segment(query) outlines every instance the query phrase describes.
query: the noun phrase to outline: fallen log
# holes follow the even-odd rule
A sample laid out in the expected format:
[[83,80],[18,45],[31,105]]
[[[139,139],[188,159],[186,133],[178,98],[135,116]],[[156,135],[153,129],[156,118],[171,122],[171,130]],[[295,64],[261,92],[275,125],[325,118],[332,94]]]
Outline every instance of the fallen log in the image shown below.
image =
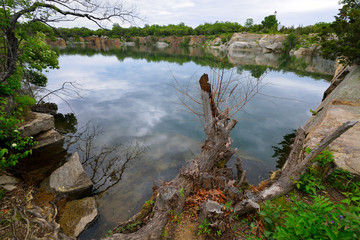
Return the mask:
[[281,174],[277,181],[268,188],[264,190],[257,195],[258,199],[261,200],[271,199],[289,192],[296,186],[294,182],[299,180],[301,175],[305,172],[306,168],[310,165],[313,159],[330,144],[341,135],[352,127],[359,121],[355,120],[346,122],[335,130],[333,133],[323,139],[316,148],[311,151],[304,159],[302,156],[304,151],[302,148],[305,137],[305,131],[301,128],[299,128],[295,140],[293,148],[286,162],[281,171]]

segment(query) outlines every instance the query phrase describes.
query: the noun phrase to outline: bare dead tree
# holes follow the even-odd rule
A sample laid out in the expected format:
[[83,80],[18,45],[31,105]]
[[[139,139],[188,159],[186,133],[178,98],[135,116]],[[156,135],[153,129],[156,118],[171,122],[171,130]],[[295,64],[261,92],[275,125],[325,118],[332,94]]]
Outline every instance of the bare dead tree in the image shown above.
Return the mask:
[[199,93],[202,90],[206,89],[207,92],[211,93],[211,103],[213,111],[213,115],[214,119],[226,117],[232,118],[256,95],[257,95],[263,86],[260,79],[251,78],[251,77],[240,78],[234,75],[232,70],[226,71],[221,63],[215,65],[209,79],[207,74],[202,76],[200,80],[200,85],[197,92],[193,91],[194,86],[190,84],[182,85],[174,76],[174,82],[173,86],[177,92],[178,97],[181,103],[188,110],[200,119],[204,121],[203,102]]
[[[200,100],[194,97],[188,92],[181,88],[177,88],[180,94],[202,106],[202,117],[204,121],[204,130],[206,134],[206,139],[202,147],[201,154],[188,161],[181,171],[172,181],[163,184],[154,191],[154,205],[152,209],[150,220],[141,228],[136,232],[129,234],[118,233],[111,236],[109,239],[159,239],[162,231],[169,218],[168,211],[171,210],[178,215],[182,211],[186,197],[190,195],[196,186],[200,184],[203,174],[210,173],[215,170],[219,161],[227,163],[236,151],[236,149],[232,149],[232,141],[230,133],[237,123],[237,120],[230,118],[231,114],[235,114],[250,98],[258,88],[254,86],[250,88],[252,93],[245,93],[244,97],[239,100],[241,104],[229,105],[229,100],[238,89],[238,85],[226,82],[221,75],[211,84],[206,73],[200,79]],[[142,221],[138,219],[143,214],[140,212],[128,221],[129,225],[132,221]],[[187,107],[193,112],[196,113],[191,107]],[[221,92],[223,88],[227,92]],[[256,86],[260,85],[257,82]]]
[[[35,91],[30,87],[27,88],[32,92],[32,96],[36,99],[37,97],[38,99],[35,106],[36,106],[45,102],[43,101],[50,96],[55,96],[65,102],[68,106],[72,112],[74,112],[70,104],[66,99],[65,97],[68,97],[76,99],[81,99],[82,97],[80,93],[80,92],[85,90],[79,86],[76,82],[63,82],[61,86],[61,87],[58,88],[54,90],[51,90],[45,87],[36,87],[37,90]],[[42,95],[40,93],[42,92],[46,92],[46,93]]]
[[93,0],[40,0],[18,1],[0,0],[2,15],[2,23],[0,27],[0,36],[3,42],[1,43],[2,53],[5,59],[0,69],[0,83],[7,81],[16,71],[20,54],[19,49],[19,40],[16,31],[20,23],[29,22],[42,22],[46,24],[63,21],[74,21],[80,18],[86,19],[96,24],[100,27],[104,27],[106,22],[117,18],[121,23],[128,22],[132,23],[138,17],[134,7],[127,7],[120,1],[115,1],[111,3],[107,1]]

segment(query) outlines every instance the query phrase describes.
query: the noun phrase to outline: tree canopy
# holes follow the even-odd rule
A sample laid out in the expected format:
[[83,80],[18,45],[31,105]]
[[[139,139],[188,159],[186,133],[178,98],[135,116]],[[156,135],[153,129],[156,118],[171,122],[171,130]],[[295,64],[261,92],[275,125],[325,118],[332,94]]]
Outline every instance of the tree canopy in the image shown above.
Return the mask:
[[343,0],[339,2],[343,5],[339,12],[335,17],[335,21],[331,24],[330,31],[325,33],[321,44],[322,48],[322,55],[327,58],[334,59],[338,58],[342,63],[349,64],[360,64],[360,0]]
[[[25,65],[26,60],[35,60],[33,59],[27,59],[20,57],[25,53],[22,50],[22,42],[26,41],[37,32],[28,31],[28,26],[32,25],[37,22],[48,24],[61,21],[73,21],[80,17],[96,23],[101,28],[105,20],[109,20],[113,18],[118,18],[122,22],[131,22],[136,15],[133,9],[125,9],[122,3],[116,3],[111,5],[102,1],[90,0],[44,0],[40,1],[36,0],[1,0],[0,15],[0,34],[2,51],[1,52],[3,61],[1,66],[0,79],[0,83],[3,84],[16,73],[17,69],[20,65]],[[41,71],[38,65],[36,70]],[[43,59],[37,59],[42,63]],[[34,65],[30,67],[34,70]],[[51,65],[43,66],[41,67],[46,67]]]

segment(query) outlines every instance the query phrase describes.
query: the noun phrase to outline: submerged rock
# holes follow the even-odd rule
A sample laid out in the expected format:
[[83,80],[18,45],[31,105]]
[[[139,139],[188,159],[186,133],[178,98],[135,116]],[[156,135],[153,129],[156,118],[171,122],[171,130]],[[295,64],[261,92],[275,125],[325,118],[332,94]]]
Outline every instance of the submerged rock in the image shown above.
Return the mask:
[[59,223],[65,234],[75,237],[78,237],[86,228],[91,222],[93,222],[98,215],[98,212],[96,206],[95,197],[89,197],[83,199],[71,201],[66,204],[65,210],[60,218]]
[[50,177],[50,189],[59,195],[64,194],[70,197],[75,197],[83,195],[91,191],[93,184],[89,177],[85,172],[79,159],[78,153],[77,152],[72,155],[69,161],[59,168],[52,173]]

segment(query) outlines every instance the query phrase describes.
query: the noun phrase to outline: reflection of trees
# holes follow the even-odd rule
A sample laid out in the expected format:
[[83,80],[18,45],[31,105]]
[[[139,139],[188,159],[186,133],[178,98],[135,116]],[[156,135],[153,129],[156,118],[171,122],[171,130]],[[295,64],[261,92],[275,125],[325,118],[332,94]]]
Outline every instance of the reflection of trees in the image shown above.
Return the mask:
[[77,134],[72,137],[68,145],[76,145],[76,149],[78,152],[82,163],[86,170],[90,172],[89,176],[95,185],[96,191],[99,194],[104,192],[119,183],[128,163],[133,160],[138,159],[142,156],[146,149],[138,143],[132,143],[128,145],[115,144],[111,146],[104,145],[99,147],[96,142],[96,138],[102,134],[102,130],[98,126],[94,126],[90,121],[83,128],[79,130]]
[[287,134],[283,136],[283,141],[279,142],[278,145],[280,147],[274,146],[272,146],[274,153],[272,157],[277,158],[277,168],[282,168],[290,153],[292,146],[292,145],[294,142],[296,134],[296,130],[293,130],[292,133]]
[[77,130],[76,126],[77,124],[77,119],[74,113],[70,113],[64,114],[58,113],[54,115],[55,121],[55,126],[56,130],[64,134],[71,133],[75,133]]
[[259,79],[260,79],[262,75],[266,72],[269,67],[268,66],[260,65],[241,65],[237,67],[237,73],[240,74],[245,70],[250,71],[252,77]]
[[[193,62],[199,65],[204,66],[212,66],[214,62],[218,62],[219,58],[215,56],[210,53],[206,53],[202,48],[196,48],[195,54],[189,51],[190,48],[181,48],[171,49],[169,48],[160,50],[155,48],[132,48],[110,49],[106,51],[97,51],[93,49],[85,48],[69,48],[69,47],[58,51],[63,55],[72,55],[76,54],[80,55],[91,56],[98,54],[105,56],[116,56],[119,61],[124,61],[124,59],[130,57],[134,59],[145,59],[151,62],[157,62],[166,61],[172,63],[185,64],[183,63]],[[234,66],[227,61],[223,64],[228,70]]]

